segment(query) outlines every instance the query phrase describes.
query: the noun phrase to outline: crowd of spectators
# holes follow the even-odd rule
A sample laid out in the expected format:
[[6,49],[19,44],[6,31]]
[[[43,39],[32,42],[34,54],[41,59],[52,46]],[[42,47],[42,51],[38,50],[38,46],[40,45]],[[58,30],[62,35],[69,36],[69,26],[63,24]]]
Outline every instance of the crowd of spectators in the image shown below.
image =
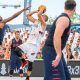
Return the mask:
[[[7,48],[9,43],[15,37],[15,32],[18,31],[20,32],[20,38],[22,40],[22,43],[25,43],[27,40],[28,37],[29,37],[29,34],[31,29],[27,29],[27,28],[18,28],[13,31],[10,31],[10,28],[7,28],[7,30],[5,31],[5,35],[3,40],[2,47],[0,48],[0,60],[2,60],[5,59],[5,55],[6,53],[5,52],[6,52],[6,49]],[[39,53],[38,55],[37,58],[41,58],[43,56],[40,54],[41,53],[42,45],[45,42],[45,40],[48,33],[47,33],[47,31],[45,31],[45,34],[44,37],[42,38],[42,40],[41,40],[41,45],[38,51],[39,51],[38,53]],[[9,51],[9,55],[8,55],[9,56],[8,59],[10,59],[10,51]],[[4,47],[2,48],[2,47]]]
[[79,33],[75,31],[71,32],[67,42],[66,45],[66,49],[65,47],[66,50],[67,55],[68,53],[68,59],[70,59],[79,60],[80,58],[80,33]]
[[[69,58],[68,59],[80,60],[80,33],[75,30],[76,31],[71,31],[67,42],[65,47],[63,51],[63,52],[65,59]],[[24,28],[19,28],[15,29],[12,33],[9,28],[8,28],[5,33],[5,34],[2,46],[4,47],[2,48],[0,48],[0,60],[3,60],[4,58],[5,52],[10,40],[14,38],[15,34],[15,31],[19,31],[20,33],[20,38],[22,39],[23,43],[26,42],[28,37],[29,37],[30,29]],[[37,57],[38,58],[42,58],[42,55],[40,54],[43,46],[44,46],[46,38],[47,38],[48,34],[47,30],[46,32],[45,30],[45,35],[43,37],[41,41],[41,43],[40,47],[38,51],[40,51],[37,53],[39,53]],[[9,60],[10,57],[10,53],[8,58]]]
[[[19,28],[14,30],[13,32],[10,31],[10,28],[7,28],[5,32],[4,40],[3,38],[2,47],[0,48],[0,58],[1,60],[4,59],[5,52],[8,45],[11,39],[12,40],[15,37],[15,31],[19,31],[20,32],[20,38],[22,39],[23,43],[26,42],[27,39],[29,35],[29,30],[27,28]],[[9,58],[10,58],[10,55],[9,55]],[[2,48],[2,47],[4,47]]]

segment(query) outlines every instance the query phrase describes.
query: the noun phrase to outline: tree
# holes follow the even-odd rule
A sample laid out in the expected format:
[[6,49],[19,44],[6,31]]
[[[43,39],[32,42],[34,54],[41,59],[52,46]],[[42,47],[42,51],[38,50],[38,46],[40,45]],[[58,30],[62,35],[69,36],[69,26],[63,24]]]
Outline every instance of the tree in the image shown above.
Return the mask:
[[71,19],[72,23],[76,24],[80,24],[80,15],[77,13],[75,13]]
[[47,23],[47,24],[51,25],[54,21],[56,17],[52,18],[54,17],[49,17]]

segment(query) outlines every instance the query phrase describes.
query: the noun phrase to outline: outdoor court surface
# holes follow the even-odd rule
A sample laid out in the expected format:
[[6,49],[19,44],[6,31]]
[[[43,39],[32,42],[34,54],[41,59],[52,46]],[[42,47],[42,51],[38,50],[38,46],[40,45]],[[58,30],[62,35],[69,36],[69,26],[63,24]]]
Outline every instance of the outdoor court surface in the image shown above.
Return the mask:
[[[24,76],[23,78],[17,77],[16,77],[0,77],[0,80],[25,80]],[[41,77],[31,77],[30,80],[43,80],[43,78]],[[80,80],[80,78],[73,78],[70,80]]]

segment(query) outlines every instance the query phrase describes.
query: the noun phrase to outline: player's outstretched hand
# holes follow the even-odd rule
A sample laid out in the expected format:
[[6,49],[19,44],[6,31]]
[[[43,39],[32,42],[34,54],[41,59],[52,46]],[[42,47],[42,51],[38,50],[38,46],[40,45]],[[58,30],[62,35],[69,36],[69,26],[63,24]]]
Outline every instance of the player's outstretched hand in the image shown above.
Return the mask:
[[30,10],[28,9],[32,6],[31,5],[28,7],[23,9],[23,11]]

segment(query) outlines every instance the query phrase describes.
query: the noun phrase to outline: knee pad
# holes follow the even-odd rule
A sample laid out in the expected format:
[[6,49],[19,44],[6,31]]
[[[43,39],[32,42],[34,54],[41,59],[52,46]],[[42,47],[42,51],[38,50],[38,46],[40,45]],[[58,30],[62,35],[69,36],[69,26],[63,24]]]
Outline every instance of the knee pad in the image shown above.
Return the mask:
[[18,57],[22,57],[22,54],[23,52],[18,46],[15,50],[16,53]]
[[28,67],[28,71],[32,71],[33,67],[32,68],[33,62],[29,62]]
[[19,71],[19,74],[23,74],[23,70],[21,68]]

